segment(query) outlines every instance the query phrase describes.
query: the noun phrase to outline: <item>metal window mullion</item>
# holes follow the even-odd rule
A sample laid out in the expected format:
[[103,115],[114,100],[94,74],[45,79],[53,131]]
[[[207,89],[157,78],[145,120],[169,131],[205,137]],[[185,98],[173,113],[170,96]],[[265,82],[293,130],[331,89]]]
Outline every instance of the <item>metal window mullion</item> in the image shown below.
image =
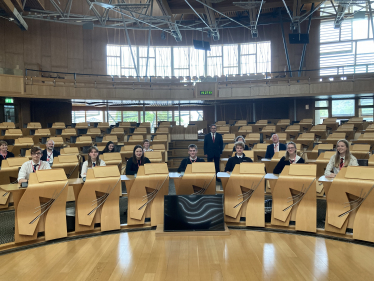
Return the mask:
[[224,71],[222,70],[224,70],[223,65],[224,67],[224,58],[223,45],[221,45],[221,54],[222,66],[221,75],[224,75]]
[[137,56],[137,61],[136,59],[137,63],[138,74],[140,77],[140,68],[139,53],[139,46],[136,46]]
[[241,72],[241,49],[240,51],[241,44],[237,44],[238,48],[238,73],[239,75],[243,74]]
[[207,67],[208,63],[208,60],[207,51],[206,49],[204,53],[205,59],[204,74],[204,76],[207,76],[208,74],[208,70],[207,72],[208,66]]
[[171,75],[172,77],[175,76],[174,71],[174,47],[171,47]]

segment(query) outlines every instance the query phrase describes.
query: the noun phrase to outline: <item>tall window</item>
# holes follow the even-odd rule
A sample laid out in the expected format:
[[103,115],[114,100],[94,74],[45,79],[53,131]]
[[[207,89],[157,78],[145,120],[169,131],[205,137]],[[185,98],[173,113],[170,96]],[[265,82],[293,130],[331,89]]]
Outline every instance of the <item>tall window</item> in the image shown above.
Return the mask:
[[324,119],[328,118],[328,101],[324,100],[322,101],[315,101],[315,125],[317,125],[322,124]]
[[[326,20],[321,22],[320,29],[320,75],[329,75],[346,74],[359,73],[374,72],[374,44],[370,21],[370,16],[363,18],[346,18],[342,23],[340,28],[334,29],[334,20]],[[357,12],[359,10],[365,12],[365,8],[355,5],[348,8],[351,13]],[[328,13],[335,13],[333,7],[326,7],[320,15],[328,15]],[[374,4],[371,5],[374,9]]]
[[216,75],[221,77],[222,73],[222,46],[211,46],[211,51],[207,51],[207,75],[212,77]]
[[122,112],[123,116],[123,122],[139,122],[138,117],[139,116],[139,112],[137,111],[124,111]]
[[86,111],[86,122],[103,122],[103,111]]
[[84,111],[72,111],[72,123],[81,123],[86,122],[85,115],[86,112]]
[[365,121],[373,121],[373,98],[361,98],[359,101],[359,117],[363,117]]
[[332,117],[350,117],[355,116],[355,100],[353,99],[348,99],[346,100],[332,100]]
[[210,76],[232,75],[256,73],[271,72],[271,47],[270,42],[258,42],[254,43],[235,44],[219,45],[212,45],[210,51],[196,50],[192,46],[178,47],[149,47],[148,68],[147,67],[147,53],[148,47],[144,46],[132,46],[132,50],[134,57],[133,61],[129,46],[107,45],[107,72],[109,75],[128,76],[136,76],[134,64],[138,67],[139,76],[156,76],[167,77],[171,76],[184,77],[189,76],[193,77]]
[[121,111],[109,111],[108,113],[109,119],[106,121],[111,125],[113,125],[122,121],[122,118]]

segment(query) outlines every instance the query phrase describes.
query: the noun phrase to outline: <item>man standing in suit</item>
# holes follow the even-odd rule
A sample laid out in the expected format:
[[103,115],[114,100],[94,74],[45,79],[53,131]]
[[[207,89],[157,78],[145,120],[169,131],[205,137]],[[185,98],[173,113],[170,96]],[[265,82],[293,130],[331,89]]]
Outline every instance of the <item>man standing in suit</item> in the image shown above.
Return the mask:
[[275,153],[284,150],[282,151],[286,151],[286,145],[281,143],[279,143],[279,138],[277,134],[273,134],[272,137],[273,144],[268,145],[265,157],[267,159],[271,159],[274,155]]
[[54,142],[53,140],[49,140],[46,144],[46,149],[43,151],[41,159],[42,161],[46,161],[47,162],[52,166],[54,158],[60,155],[60,152],[54,150]]
[[207,161],[210,162],[214,161],[215,165],[216,173],[220,172],[219,171],[220,154],[221,155],[222,154],[223,146],[223,139],[221,134],[215,132],[217,128],[215,124],[210,125],[210,130],[211,132],[209,134],[205,135],[204,142],[204,153],[207,158]]

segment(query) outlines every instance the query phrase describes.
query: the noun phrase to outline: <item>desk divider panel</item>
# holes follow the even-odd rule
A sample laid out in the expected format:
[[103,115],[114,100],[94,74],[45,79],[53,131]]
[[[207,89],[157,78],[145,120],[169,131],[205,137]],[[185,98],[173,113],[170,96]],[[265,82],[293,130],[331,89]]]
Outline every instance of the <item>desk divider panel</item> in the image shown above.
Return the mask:
[[271,224],[288,227],[291,219],[295,221],[295,229],[299,231],[313,232],[316,233],[316,186],[317,182],[316,177],[316,164],[294,164],[289,166],[285,166],[276,183],[274,188],[272,189],[273,203]]

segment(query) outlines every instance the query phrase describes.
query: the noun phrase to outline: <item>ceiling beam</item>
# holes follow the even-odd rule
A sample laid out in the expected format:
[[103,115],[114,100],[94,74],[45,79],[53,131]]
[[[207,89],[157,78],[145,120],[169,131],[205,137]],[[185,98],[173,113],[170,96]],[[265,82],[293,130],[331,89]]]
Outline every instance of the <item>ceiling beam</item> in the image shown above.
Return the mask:
[[176,41],[178,42],[182,41],[182,36],[177,25],[175,23],[175,19],[167,1],[168,0],[156,0],[157,4],[158,4],[161,11],[164,16],[168,16],[170,17],[170,21],[168,24],[169,27]]
[[210,0],[203,0],[201,1],[207,5],[206,7],[205,5],[204,8],[205,14],[207,17],[207,22],[211,29],[211,35],[214,41],[218,41],[220,39],[219,30],[218,30],[216,21],[214,11],[207,7],[208,6],[211,7],[212,9],[212,5]]

